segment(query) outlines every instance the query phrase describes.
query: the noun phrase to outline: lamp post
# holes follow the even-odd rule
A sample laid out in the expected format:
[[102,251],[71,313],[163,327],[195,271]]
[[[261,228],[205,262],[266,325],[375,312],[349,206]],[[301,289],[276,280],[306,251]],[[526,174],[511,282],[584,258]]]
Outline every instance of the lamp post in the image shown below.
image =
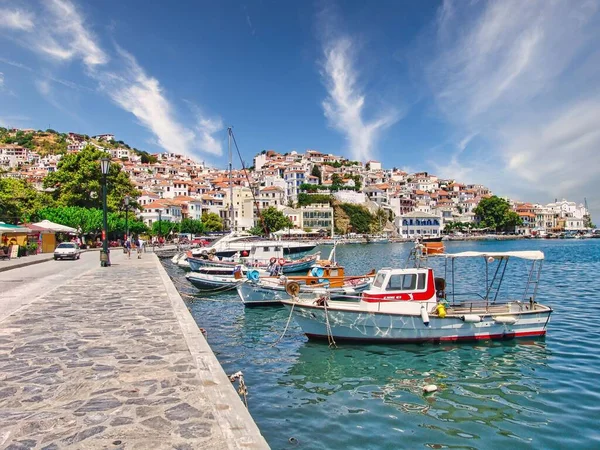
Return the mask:
[[110,263],[108,250],[107,229],[108,229],[107,222],[107,176],[109,172],[110,163],[110,159],[105,157],[100,160],[101,166],[103,190],[103,229],[102,233],[103,243],[103,249],[101,253],[101,267],[105,267],[110,266]]
[[161,220],[162,212],[160,209],[158,212],[159,227],[158,228],[158,237],[159,243],[160,245],[161,229]]
[[128,209],[130,201],[130,197],[129,196],[125,196],[124,201],[126,213],[125,222],[126,228],[125,241],[127,241],[129,237],[128,220]]

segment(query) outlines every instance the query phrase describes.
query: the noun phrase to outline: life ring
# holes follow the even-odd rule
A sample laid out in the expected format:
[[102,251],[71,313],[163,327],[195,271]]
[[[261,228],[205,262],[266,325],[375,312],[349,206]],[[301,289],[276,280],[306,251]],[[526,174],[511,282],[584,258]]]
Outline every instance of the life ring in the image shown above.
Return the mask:
[[284,258],[280,258],[278,261],[278,262],[280,265],[284,265],[285,264],[285,260]]
[[272,264],[276,262],[278,260],[274,257],[273,256],[270,260],[271,265]]
[[324,269],[320,267],[313,267],[311,271],[311,275],[314,277],[322,277],[324,274]]
[[260,275],[259,271],[254,269],[247,272],[247,278],[252,281],[258,281],[260,277]]

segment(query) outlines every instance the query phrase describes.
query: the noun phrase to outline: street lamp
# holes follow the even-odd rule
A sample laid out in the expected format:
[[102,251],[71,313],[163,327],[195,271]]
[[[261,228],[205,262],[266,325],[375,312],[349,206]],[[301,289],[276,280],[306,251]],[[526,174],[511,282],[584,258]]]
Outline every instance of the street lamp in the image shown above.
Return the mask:
[[129,196],[125,196],[124,201],[126,213],[125,222],[126,228],[125,241],[127,241],[129,236],[128,221],[128,209],[130,201],[130,197]]
[[110,263],[108,250],[107,229],[108,229],[107,222],[107,176],[109,172],[110,162],[109,158],[105,157],[100,160],[102,176],[103,192],[103,229],[102,233],[103,243],[103,249],[101,253],[101,267],[105,267],[110,266]]

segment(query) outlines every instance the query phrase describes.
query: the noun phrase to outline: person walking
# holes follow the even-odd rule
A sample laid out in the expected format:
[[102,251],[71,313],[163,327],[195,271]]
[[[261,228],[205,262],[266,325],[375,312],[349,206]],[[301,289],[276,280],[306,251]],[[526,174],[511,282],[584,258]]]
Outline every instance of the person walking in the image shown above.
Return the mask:
[[138,259],[141,259],[143,248],[143,242],[138,236],[136,246],[137,244],[137,255]]
[[129,259],[130,259],[131,253],[131,243],[129,239],[127,239],[124,245],[125,249],[126,254],[127,252],[128,258]]

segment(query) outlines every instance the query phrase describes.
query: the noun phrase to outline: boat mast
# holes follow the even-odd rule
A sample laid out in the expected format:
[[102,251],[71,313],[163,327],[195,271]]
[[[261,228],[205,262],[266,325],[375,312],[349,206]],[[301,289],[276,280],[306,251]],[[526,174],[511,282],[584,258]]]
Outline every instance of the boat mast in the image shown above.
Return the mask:
[[234,218],[233,195],[232,172],[232,153],[231,142],[232,128],[228,126],[228,139],[229,161],[229,180],[230,202],[230,208],[229,212],[230,216],[230,231],[234,231]]

